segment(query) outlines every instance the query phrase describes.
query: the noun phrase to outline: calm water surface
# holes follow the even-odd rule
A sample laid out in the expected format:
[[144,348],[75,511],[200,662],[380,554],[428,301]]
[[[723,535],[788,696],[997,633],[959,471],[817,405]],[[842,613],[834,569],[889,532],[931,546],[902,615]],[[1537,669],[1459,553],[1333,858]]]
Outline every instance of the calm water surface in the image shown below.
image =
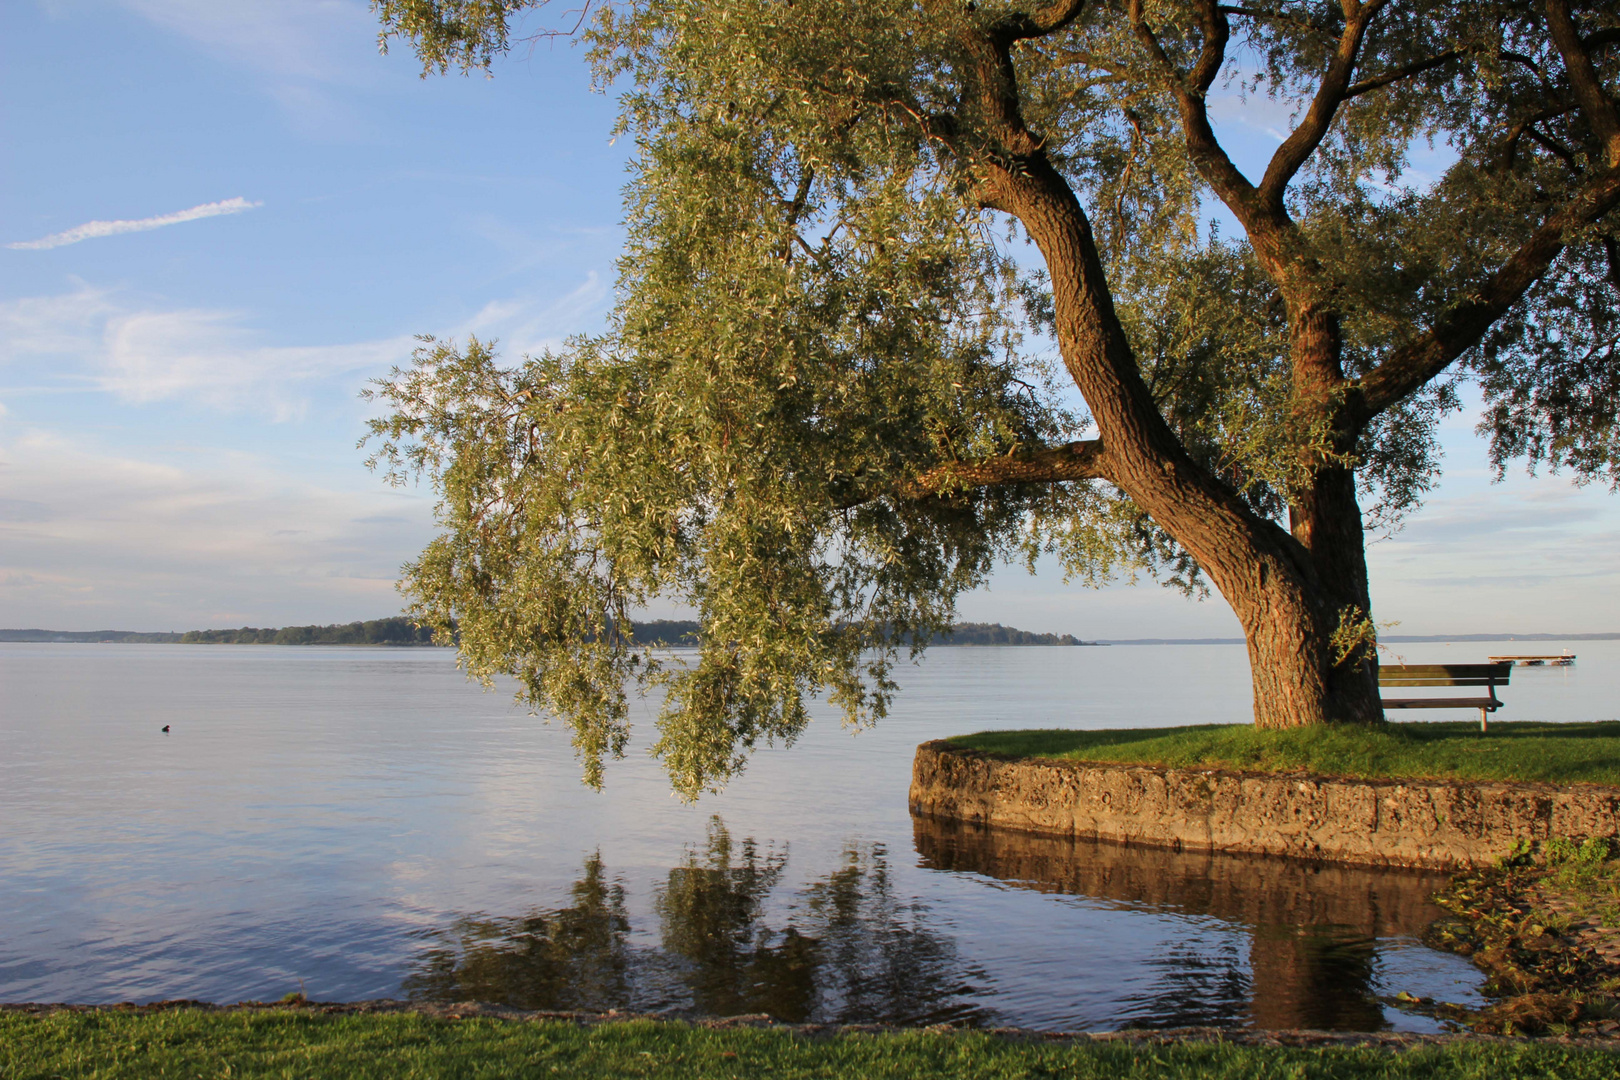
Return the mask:
[[[892,718],[857,737],[821,721],[792,750],[765,750],[726,794],[683,806],[638,743],[597,794],[581,787],[566,733],[463,681],[448,650],[0,644],[0,1001],[80,1001],[273,998],[300,988],[321,999],[396,997],[497,1000],[534,1008],[622,1008],[707,1013],[767,1012],[784,1019],[982,1022],[1067,1030],[1195,1023],[1426,1030],[1431,1023],[1385,1004],[1398,991],[1461,1002],[1479,1001],[1471,965],[1418,944],[1436,876],[1114,848],[913,822],[905,806],[911,754],[918,741],[982,728],[1146,726],[1247,720],[1250,704],[1241,646],[941,649],[900,675],[904,689]],[[1516,671],[1502,719],[1614,719],[1620,642],[1576,642],[1577,668]],[[1408,662],[1560,649],[1561,645],[1397,645]]]

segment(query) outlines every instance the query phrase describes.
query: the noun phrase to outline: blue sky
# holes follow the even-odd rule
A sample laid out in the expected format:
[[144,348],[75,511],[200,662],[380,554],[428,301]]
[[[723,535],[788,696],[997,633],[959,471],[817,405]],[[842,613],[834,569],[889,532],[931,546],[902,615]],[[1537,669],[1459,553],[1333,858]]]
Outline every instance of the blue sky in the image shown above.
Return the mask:
[[[395,572],[432,533],[428,493],[385,488],[354,449],[369,410],[357,391],[409,355],[414,334],[494,336],[515,353],[600,327],[611,299],[627,147],[610,143],[613,100],[592,93],[577,49],[545,43],[498,64],[494,78],[420,78],[407,50],[379,56],[374,19],[360,0],[11,0],[0,17],[0,254],[0,627],[161,629],[345,621],[396,612]],[[1371,548],[1376,616],[1405,632],[1620,631],[1620,500],[1600,488],[1519,475],[1492,486],[1470,415],[1448,421],[1446,480],[1404,532]],[[1011,568],[962,603],[963,617],[1097,637],[1233,635],[1237,625],[1218,598],[1198,605],[1148,583],[1090,591]],[[1221,127],[1244,154],[1264,153],[1285,121],[1272,110],[1227,102]],[[33,244],[78,229],[76,242]]]

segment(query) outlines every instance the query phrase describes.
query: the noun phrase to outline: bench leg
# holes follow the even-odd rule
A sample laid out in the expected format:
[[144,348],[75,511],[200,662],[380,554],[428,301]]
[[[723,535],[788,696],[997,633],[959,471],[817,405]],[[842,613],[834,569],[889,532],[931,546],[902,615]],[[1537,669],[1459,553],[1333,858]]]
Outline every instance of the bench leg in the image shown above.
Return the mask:
[[1480,708],[1480,716],[1481,732],[1487,732],[1487,724],[1488,710],[1484,708]]

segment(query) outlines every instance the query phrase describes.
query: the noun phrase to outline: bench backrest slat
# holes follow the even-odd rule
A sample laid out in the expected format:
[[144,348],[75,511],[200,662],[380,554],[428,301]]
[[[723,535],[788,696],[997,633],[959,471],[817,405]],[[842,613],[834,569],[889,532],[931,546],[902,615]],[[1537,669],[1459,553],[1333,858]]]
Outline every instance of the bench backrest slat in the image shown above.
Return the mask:
[[1490,686],[1502,685],[1507,680],[1486,678],[1472,679],[1457,678],[1447,679],[1411,679],[1407,678],[1385,679],[1380,678],[1380,685],[1399,687],[1420,687],[1424,686],[1447,687]]
[[1379,669],[1379,681],[1381,685],[1398,686],[1478,686],[1505,685],[1509,683],[1513,665],[1509,663],[1485,664],[1395,665],[1381,665]]

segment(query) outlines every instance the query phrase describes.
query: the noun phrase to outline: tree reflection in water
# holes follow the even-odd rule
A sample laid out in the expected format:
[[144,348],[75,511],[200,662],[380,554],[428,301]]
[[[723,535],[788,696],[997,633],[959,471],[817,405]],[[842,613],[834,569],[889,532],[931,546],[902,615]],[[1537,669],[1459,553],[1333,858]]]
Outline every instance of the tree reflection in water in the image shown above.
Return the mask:
[[[470,915],[437,932],[403,986],[409,997],[431,1000],[479,1000],[538,1010],[620,1010],[702,1015],[766,1014],[790,1022],[994,1023],[992,979],[962,959],[920,903],[899,896],[882,844],[851,844],[830,872],[801,888],[787,889],[788,852],[732,836],[716,817],[703,843],[692,847],[652,890],[659,945],[635,942],[624,887],[595,856],[587,860],[566,905],[509,918]],[[1052,1013],[1085,1026],[1253,1025],[1257,1027],[1377,1030],[1389,1026],[1375,994],[1379,939],[1413,937],[1436,913],[1426,899],[1444,880],[1442,875],[1315,865],[1280,859],[1183,853],[1026,835],[916,819],[914,837],[923,866],[937,871],[983,875],[1015,889],[1069,895],[1111,908],[1172,916],[1186,932],[1167,935],[1156,918],[1143,941],[1152,952],[1132,970],[1084,971],[1089,953],[1084,932],[1045,948],[1041,958],[1071,956],[1079,980],[998,970],[999,997],[1041,995]],[[1101,1013],[1074,1012],[1058,999],[1077,990],[1092,994],[1111,989]]]
[[527,1009],[668,1011],[706,1015],[762,1013],[791,1022],[974,1022],[984,1018],[974,999],[984,996],[984,975],[963,965],[949,940],[923,927],[924,908],[896,897],[882,844],[851,845],[836,870],[795,893],[780,927],[772,925],[767,904],[783,880],[788,855],[746,839],[736,842],[716,817],[701,848],[690,849],[656,892],[654,904],[660,923],[661,949],[633,946],[623,884],[611,882],[598,857],[588,859],[567,907],[532,911],[518,918],[465,917],[433,935],[438,944],[422,953],[402,989],[415,1000],[485,1000]]
[[1440,913],[1427,899],[1447,881],[1445,874],[1307,863],[1282,858],[1181,852],[1010,832],[914,817],[914,841],[925,866],[940,870],[981,874],[1018,888],[1087,898],[1130,909],[1163,912],[1245,928],[1249,938],[1247,973],[1240,953],[1229,949],[1210,954],[1173,945],[1155,962],[1162,976],[1147,999],[1119,1003],[1127,1022],[1142,1026],[1249,1023],[1256,1027],[1375,1031],[1389,1026],[1375,992],[1376,944],[1379,938],[1414,938]]
[[768,850],[762,855],[752,838],[735,845],[720,820],[712,819],[704,853],[689,851],[684,865],[672,869],[656,900],[664,952],[674,959],[692,996],[691,1009],[705,1015],[732,1015],[764,1012],[782,1020],[803,1021],[812,1014],[816,999],[816,942],[790,926],[779,933],[766,924],[762,908],[769,893],[775,888],[786,865],[786,854]]
[[632,954],[628,944],[630,926],[622,884],[609,882],[599,857],[587,858],[581,878],[571,888],[572,905],[548,911],[536,910],[518,918],[465,917],[433,935],[446,943],[423,953],[401,987],[408,997],[419,1000],[497,1002],[527,1009],[559,1011],[603,1011],[627,1006],[632,997]]

